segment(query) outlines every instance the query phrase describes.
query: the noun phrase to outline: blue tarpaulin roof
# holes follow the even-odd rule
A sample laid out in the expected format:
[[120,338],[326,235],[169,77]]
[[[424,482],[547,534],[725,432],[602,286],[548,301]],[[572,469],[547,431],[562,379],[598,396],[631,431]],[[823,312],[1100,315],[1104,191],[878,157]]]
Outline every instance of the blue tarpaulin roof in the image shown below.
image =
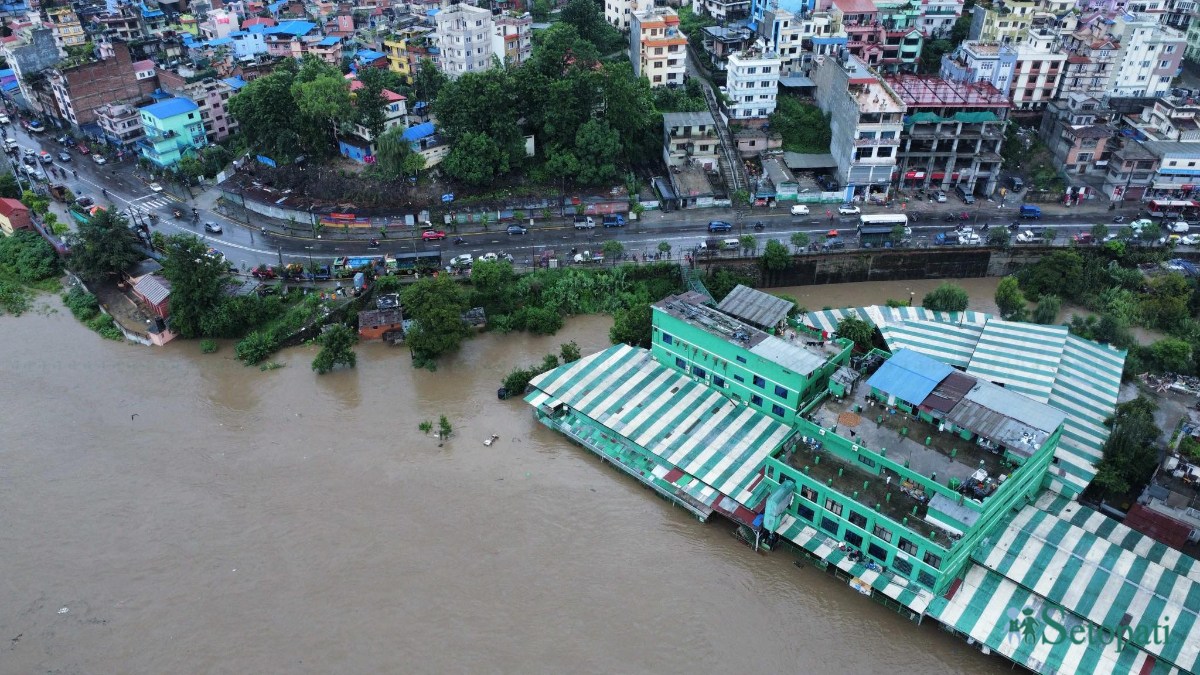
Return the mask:
[[164,119],[198,110],[197,104],[192,101],[185,98],[173,98],[144,107],[141,111],[159,119]]
[[317,44],[320,46],[333,46],[338,44],[341,42],[341,38],[337,37],[326,37]]
[[239,90],[243,87],[248,83],[240,77],[232,77],[221,80],[235,90]]
[[403,132],[402,137],[405,140],[411,142],[433,135],[435,129],[433,122],[428,122],[410,127]]
[[361,60],[369,62],[387,57],[384,53],[373,50],[366,49],[362,49],[357,52],[356,57]]
[[908,403],[919,404],[955,369],[946,364],[912,350],[902,349],[893,354],[867,381],[868,385]]

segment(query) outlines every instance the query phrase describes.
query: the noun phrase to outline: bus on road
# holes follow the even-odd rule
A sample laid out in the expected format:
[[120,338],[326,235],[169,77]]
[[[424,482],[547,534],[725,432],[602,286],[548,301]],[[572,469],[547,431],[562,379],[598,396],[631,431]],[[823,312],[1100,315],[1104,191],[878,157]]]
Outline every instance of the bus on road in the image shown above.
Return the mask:
[[1148,204],[1148,208],[1149,214],[1153,217],[1165,217],[1191,219],[1195,217],[1200,210],[1200,208],[1195,201],[1189,200],[1151,200]]
[[897,224],[906,228],[906,235],[909,224],[909,220],[907,216],[903,214],[874,214],[868,215],[864,214],[859,217],[859,223],[858,227],[860,231],[865,227],[872,227],[870,228],[883,227],[894,228]]

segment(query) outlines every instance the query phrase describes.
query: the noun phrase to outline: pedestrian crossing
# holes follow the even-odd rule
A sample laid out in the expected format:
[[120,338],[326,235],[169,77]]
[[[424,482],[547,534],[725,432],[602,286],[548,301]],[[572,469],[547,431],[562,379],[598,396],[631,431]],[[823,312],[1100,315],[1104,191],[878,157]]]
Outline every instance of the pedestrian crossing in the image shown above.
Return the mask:
[[128,207],[133,211],[142,215],[148,215],[153,212],[161,216],[164,210],[169,211],[175,203],[170,199],[155,195],[156,196],[145,197],[131,201]]

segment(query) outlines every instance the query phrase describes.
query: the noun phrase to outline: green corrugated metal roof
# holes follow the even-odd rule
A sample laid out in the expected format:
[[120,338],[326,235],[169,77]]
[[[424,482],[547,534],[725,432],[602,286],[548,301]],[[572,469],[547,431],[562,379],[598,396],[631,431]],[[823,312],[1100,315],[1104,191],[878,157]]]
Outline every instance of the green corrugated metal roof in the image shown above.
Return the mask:
[[1048,402],[1062,357],[1067,333],[1067,327],[1010,322],[993,319],[984,326],[966,372],[987,380],[1002,384],[1008,389],[1020,392],[1040,402]]

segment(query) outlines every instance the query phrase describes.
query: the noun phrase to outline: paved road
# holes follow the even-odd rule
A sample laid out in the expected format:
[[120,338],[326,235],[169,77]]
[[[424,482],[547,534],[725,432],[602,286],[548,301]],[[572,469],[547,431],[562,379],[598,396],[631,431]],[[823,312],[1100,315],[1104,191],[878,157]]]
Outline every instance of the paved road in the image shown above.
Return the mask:
[[[755,210],[730,233],[708,234],[707,222],[722,215],[709,209],[652,214],[623,228],[575,230],[568,221],[534,225],[526,235],[509,235],[496,225],[491,232],[462,233],[464,244],[454,245],[453,236],[443,241],[422,241],[416,231],[406,238],[382,239],[379,249],[370,249],[365,241],[301,239],[270,235],[232,220],[209,208],[216,198],[209,194],[193,199],[165,191],[155,192],[129,161],[101,166],[70,148],[71,162],[53,162],[69,176],[63,182],[77,195],[89,195],[101,203],[106,201],[139,219],[155,212],[159,217],[153,228],[169,233],[183,232],[195,235],[225,254],[230,262],[246,270],[256,265],[284,262],[326,262],[333,256],[439,250],[445,260],[456,254],[469,253],[476,257],[486,252],[509,253],[520,263],[535,260],[547,248],[563,256],[573,251],[599,251],[606,239],[618,239],[630,255],[654,256],[661,241],[670,244],[673,258],[693,250],[707,238],[734,238],[747,233],[755,237],[760,250],[770,238],[790,246],[791,234],[805,231],[812,241],[822,241],[830,228],[841,231],[849,248],[855,248],[855,216],[826,216],[826,207],[815,206],[811,217],[792,217],[785,209]],[[1016,220],[1016,205],[1001,208],[987,201],[972,207],[911,202],[906,213],[912,218],[913,244],[929,243],[937,233],[954,228],[960,221],[947,222],[948,213],[966,211],[970,217],[963,223],[979,229],[985,223],[1001,228]],[[1111,214],[1074,212],[1059,216],[1049,215],[1036,224],[1057,229],[1059,243],[1066,244],[1076,232],[1089,230],[1097,220],[1111,221]],[[49,132],[33,135],[12,124],[5,132],[22,146],[56,154],[63,149]],[[173,219],[171,209],[178,207],[187,213],[196,205],[199,219]],[[222,234],[206,234],[202,225],[206,221],[222,225]],[[865,213],[889,213],[887,208],[867,206]],[[762,231],[752,229],[755,222],[763,222]]]

